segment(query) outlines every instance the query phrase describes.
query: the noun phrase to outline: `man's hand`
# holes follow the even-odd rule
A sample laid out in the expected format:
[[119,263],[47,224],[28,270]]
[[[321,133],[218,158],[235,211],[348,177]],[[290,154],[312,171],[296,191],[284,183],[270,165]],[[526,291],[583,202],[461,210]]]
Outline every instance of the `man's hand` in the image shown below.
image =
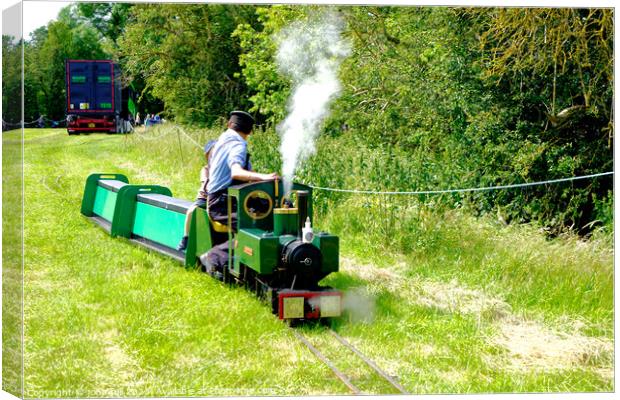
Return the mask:
[[277,173],[264,174],[246,170],[242,168],[239,164],[233,164],[231,170],[232,178],[243,181],[255,181],[274,180],[278,178]]
[[274,172],[275,173],[264,174],[260,173],[259,176],[260,180],[272,180],[279,179],[278,175]]

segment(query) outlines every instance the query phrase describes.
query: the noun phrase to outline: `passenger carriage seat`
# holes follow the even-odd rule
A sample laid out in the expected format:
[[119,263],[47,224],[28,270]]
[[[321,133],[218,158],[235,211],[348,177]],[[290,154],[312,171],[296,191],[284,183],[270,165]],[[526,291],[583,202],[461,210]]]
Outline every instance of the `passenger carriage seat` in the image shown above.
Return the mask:
[[215,232],[220,233],[228,233],[228,227],[227,225],[220,222],[214,221],[209,214],[208,208],[208,204],[205,210],[209,220],[211,227]]
[[227,233],[228,231],[228,226],[219,222],[213,220],[209,214],[207,213],[211,226],[215,232],[222,233]]

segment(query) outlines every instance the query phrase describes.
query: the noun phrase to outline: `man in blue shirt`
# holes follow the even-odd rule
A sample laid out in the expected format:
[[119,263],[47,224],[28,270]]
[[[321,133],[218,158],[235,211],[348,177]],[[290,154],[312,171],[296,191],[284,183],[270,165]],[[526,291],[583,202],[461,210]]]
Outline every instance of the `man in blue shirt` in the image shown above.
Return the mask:
[[[213,149],[210,161],[209,178],[207,187],[208,197],[208,213],[212,220],[228,225],[228,197],[227,190],[229,186],[243,182],[270,180],[277,179],[277,173],[265,174],[254,172],[250,163],[246,140],[253,130],[254,120],[251,115],[243,111],[233,111],[230,115],[226,131],[220,135]],[[228,242],[216,246],[200,258],[209,273],[221,273],[228,263]],[[232,212],[231,219],[232,229],[236,229],[236,213]],[[231,209],[236,210],[236,203]]]

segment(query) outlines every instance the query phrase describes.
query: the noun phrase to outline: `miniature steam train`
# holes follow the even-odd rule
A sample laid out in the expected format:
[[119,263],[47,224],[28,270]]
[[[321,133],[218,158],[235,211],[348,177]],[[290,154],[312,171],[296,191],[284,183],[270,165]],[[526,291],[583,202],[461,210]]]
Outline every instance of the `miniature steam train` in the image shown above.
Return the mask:
[[312,188],[294,182],[290,193],[282,194],[283,184],[279,180],[248,183],[230,187],[228,191],[228,215],[236,211],[236,226],[226,225],[211,220],[204,209],[198,207],[191,215],[188,245],[185,252],[177,251],[176,246],[183,235],[186,212],[193,203],[173,197],[170,189],[157,185],[132,185],[123,174],[97,174],[87,177],[81,208],[81,213],[98,224],[114,237],[119,236],[180,261],[187,267],[199,266],[199,257],[216,245],[229,240],[229,262],[223,273],[223,281],[241,283],[269,303],[274,313],[281,319],[296,321],[337,317],[342,313],[342,292],[319,286],[319,281],[339,268],[339,237],[323,232],[314,233],[309,226],[312,220]]

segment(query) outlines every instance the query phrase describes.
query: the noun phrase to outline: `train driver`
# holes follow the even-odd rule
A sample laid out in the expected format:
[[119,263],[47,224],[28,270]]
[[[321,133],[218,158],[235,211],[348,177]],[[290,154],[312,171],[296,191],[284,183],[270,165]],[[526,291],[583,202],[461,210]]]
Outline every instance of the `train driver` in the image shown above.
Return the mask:
[[[227,190],[229,186],[243,182],[277,179],[277,173],[266,174],[254,172],[249,161],[247,149],[247,138],[253,131],[254,120],[251,115],[243,111],[232,111],[227,124],[228,129],[220,135],[213,149],[210,161],[209,176],[207,188],[208,196],[208,212],[211,219],[227,225],[229,217],[227,205],[228,199]],[[228,262],[228,241],[214,247],[200,258],[207,271],[212,274],[221,273]],[[236,213],[232,213],[231,217],[232,229],[236,229]],[[236,209],[235,204],[232,209]]]

